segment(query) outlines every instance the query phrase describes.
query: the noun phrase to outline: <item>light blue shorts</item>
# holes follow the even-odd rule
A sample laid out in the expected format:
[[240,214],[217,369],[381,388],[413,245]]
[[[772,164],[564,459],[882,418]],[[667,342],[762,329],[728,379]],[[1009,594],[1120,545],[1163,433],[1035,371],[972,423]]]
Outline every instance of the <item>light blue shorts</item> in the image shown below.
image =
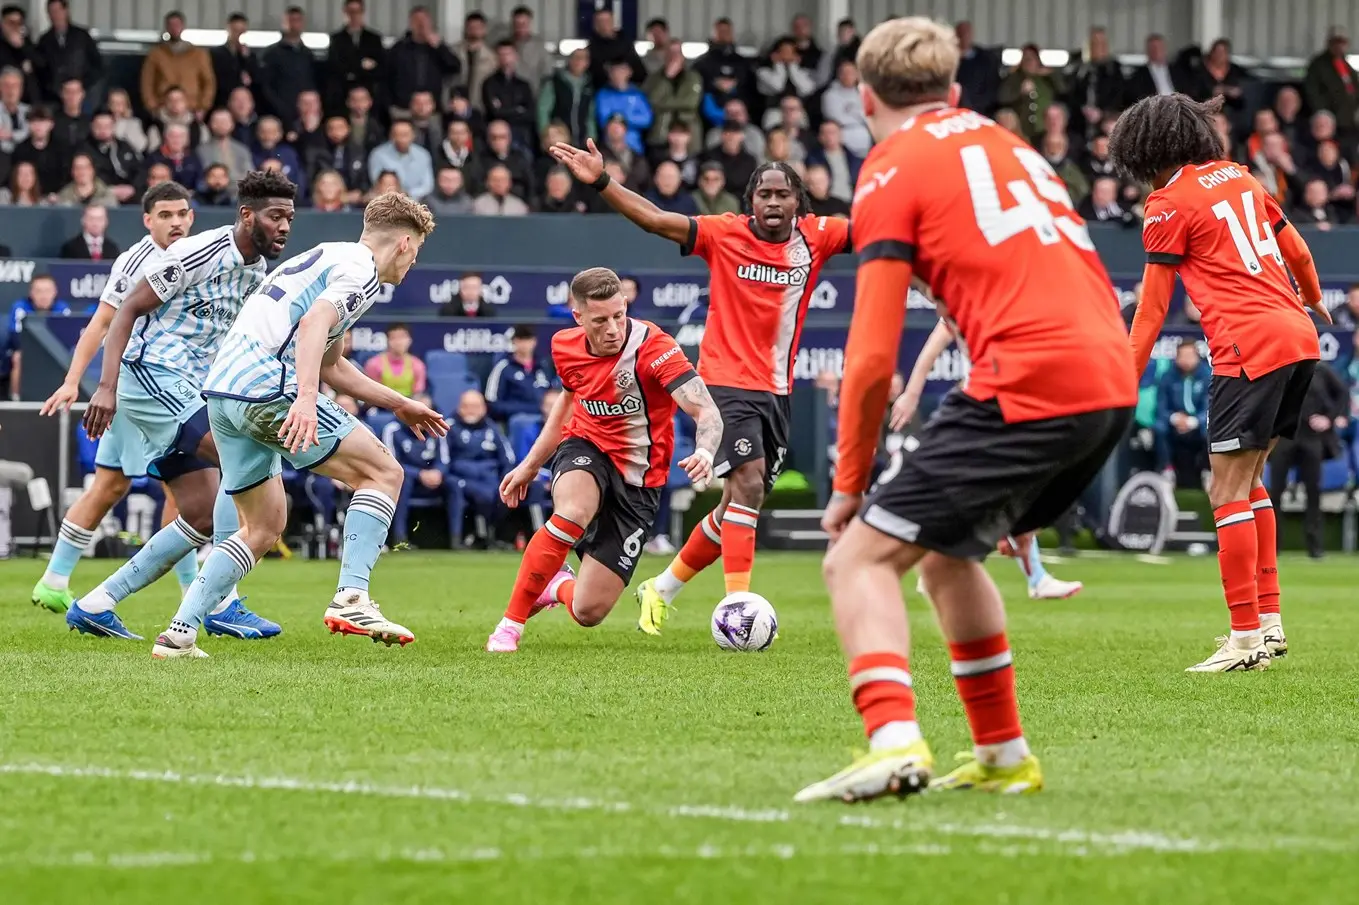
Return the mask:
[[169,480],[188,472],[215,466],[197,457],[197,450],[208,429],[206,406],[196,379],[160,365],[125,362],[121,363],[118,398],[118,409],[144,437],[150,462],[147,472],[156,477]]
[[121,409],[116,411],[111,423],[99,441],[94,464],[100,467],[120,472],[129,478],[146,477],[152,456],[143,435]]
[[347,435],[360,426],[357,420],[328,397],[320,396],[317,403],[318,428],[317,432],[318,444],[302,452],[290,453],[282,447],[278,434],[295,399],[291,393],[269,402],[256,402],[210,395],[207,405],[209,421],[221,463],[222,485],[228,494],[242,493],[281,473],[283,457],[298,469],[314,468],[331,457]]

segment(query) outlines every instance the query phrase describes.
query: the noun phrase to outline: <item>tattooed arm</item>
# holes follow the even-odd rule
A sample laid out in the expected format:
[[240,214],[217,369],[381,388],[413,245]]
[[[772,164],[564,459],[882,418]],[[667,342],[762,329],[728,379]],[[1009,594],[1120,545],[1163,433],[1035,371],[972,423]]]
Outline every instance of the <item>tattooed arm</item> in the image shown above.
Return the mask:
[[673,390],[672,395],[678,406],[695,420],[697,427],[695,453],[678,463],[689,476],[696,490],[701,491],[707,487],[712,477],[713,458],[722,438],[723,422],[719,411],[702,379],[695,375]]

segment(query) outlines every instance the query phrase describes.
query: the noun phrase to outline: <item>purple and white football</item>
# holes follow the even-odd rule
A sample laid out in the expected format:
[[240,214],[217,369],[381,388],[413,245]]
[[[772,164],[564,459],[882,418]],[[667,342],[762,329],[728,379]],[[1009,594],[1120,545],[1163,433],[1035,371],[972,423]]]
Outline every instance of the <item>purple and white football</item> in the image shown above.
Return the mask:
[[731,651],[764,651],[771,646],[777,634],[777,617],[773,607],[765,598],[752,592],[744,591],[730,594],[723,598],[714,610],[711,623],[712,636],[720,648]]

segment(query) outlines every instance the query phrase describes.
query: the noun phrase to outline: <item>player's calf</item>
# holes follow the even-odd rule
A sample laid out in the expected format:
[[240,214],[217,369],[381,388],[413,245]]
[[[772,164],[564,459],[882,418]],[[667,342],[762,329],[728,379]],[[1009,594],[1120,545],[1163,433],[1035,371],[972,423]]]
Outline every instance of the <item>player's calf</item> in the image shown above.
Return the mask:
[[759,513],[765,497],[766,463],[761,459],[745,463],[735,468],[728,477],[730,500],[722,516],[721,542],[725,587],[727,594],[749,590],[755,552]]

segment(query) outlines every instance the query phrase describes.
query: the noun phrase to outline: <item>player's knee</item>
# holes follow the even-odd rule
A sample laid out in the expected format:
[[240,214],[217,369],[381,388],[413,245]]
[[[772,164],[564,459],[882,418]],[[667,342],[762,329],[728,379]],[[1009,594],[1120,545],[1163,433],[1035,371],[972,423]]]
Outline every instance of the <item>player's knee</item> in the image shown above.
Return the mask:
[[841,583],[846,575],[852,574],[857,565],[854,561],[857,556],[857,551],[845,544],[837,544],[830,549],[822,560],[822,571],[824,580],[828,588],[833,587]]
[[375,457],[367,469],[368,483],[375,489],[379,490],[395,500],[400,495],[405,477],[404,472],[399,463],[391,456]]
[[581,626],[587,628],[595,627],[603,621],[612,607],[611,604],[605,605],[597,601],[583,600],[577,597],[572,606],[572,616],[575,622]]
[[917,563],[918,576],[928,595],[932,598],[940,591],[959,579],[964,573],[975,565],[973,562],[940,555],[927,555]]

